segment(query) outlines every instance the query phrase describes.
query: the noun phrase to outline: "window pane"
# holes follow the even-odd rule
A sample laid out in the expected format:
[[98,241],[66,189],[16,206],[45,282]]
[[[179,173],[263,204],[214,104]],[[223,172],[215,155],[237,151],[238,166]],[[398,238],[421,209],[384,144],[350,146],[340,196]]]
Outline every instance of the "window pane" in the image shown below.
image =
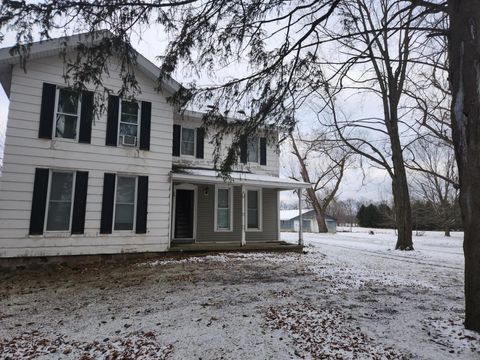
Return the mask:
[[70,90],[66,89],[59,89],[58,107],[57,110],[58,112],[70,114],[75,114],[75,116],[78,112],[78,95],[74,92]]
[[123,135],[137,136],[137,132],[138,126],[134,124],[120,123],[120,133],[119,131],[120,136]]
[[122,101],[122,122],[123,120],[123,115],[132,115],[136,119],[138,116],[138,103],[134,102]]
[[248,162],[258,162],[258,138],[254,137],[248,139],[247,144],[247,158]]
[[134,204],[135,200],[135,177],[118,177],[117,185],[117,189],[116,202],[119,203],[123,203]]
[[114,230],[133,230],[134,207],[134,204],[119,204],[117,203],[115,211],[115,223]]
[[69,173],[53,172],[52,174],[50,196],[50,200],[63,201],[70,201],[72,196],[73,178],[73,174]]
[[254,228],[258,229],[259,227],[259,222],[258,217],[259,213],[258,208],[258,191],[254,190],[249,190],[247,193],[247,228]]
[[68,138],[71,139],[76,139],[77,127],[77,116],[57,114],[56,129],[56,137]]
[[71,202],[50,202],[49,205],[47,221],[47,231],[59,231],[63,230],[68,231],[70,227],[70,220]]
[[217,228],[220,229],[229,229],[230,227],[230,213],[229,209],[218,209],[217,212]]
[[248,191],[248,209],[257,209],[258,207],[258,192],[256,191],[250,191],[252,190]]
[[194,151],[195,131],[194,129],[182,128],[182,136],[181,153],[185,155],[194,155]]
[[248,216],[247,223],[247,227],[250,228],[257,229],[259,228],[258,223],[258,213],[257,209],[248,209],[248,213],[247,218]]
[[229,208],[229,190],[227,189],[218,189],[218,208]]
[[116,200],[115,215],[115,219],[114,230],[133,230],[133,226],[135,203],[135,189],[136,177],[118,177],[117,184]]
[[50,194],[47,218],[47,231],[61,231],[63,230],[68,231],[70,228],[70,220],[71,206],[73,187],[73,173],[52,172],[50,186]]

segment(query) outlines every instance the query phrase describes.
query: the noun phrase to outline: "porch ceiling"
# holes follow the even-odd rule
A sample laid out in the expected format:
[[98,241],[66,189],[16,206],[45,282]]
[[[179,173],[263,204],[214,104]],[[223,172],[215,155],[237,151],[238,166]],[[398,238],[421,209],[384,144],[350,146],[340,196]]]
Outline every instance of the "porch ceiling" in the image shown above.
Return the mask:
[[177,169],[170,174],[173,181],[194,183],[201,184],[225,184],[255,186],[265,188],[274,188],[280,190],[291,190],[301,188],[307,188],[311,186],[311,184],[294,180],[267,175],[256,174],[243,172],[232,172],[230,175],[231,179],[226,181],[220,176],[218,172],[214,170],[200,169],[183,168],[181,169]]

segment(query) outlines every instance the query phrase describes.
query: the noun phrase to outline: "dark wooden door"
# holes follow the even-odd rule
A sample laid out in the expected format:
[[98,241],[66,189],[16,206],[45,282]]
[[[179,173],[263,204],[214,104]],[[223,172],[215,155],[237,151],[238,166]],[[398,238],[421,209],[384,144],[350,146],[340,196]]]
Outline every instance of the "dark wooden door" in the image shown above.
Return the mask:
[[194,190],[176,189],[175,218],[175,222],[174,226],[175,234],[175,239],[194,239],[194,194]]

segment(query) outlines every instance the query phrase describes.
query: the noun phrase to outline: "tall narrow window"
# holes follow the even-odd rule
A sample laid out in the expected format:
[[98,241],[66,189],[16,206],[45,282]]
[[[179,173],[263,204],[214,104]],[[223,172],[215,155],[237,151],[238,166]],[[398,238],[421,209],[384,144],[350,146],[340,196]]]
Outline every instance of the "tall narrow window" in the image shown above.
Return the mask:
[[58,88],[57,91],[56,118],[55,116],[55,137],[60,138],[77,139],[78,134],[79,116],[79,94],[73,91],[65,88]]
[[232,210],[232,192],[231,188],[216,188],[216,231],[230,231],[232,228],[231,220]]
[[139,115],[139,106],[137,102],[121,101],[120,121],[119,132],[119,143],[123,145],[130,146],[136,146],[138,137]]
[[187,155],[194,156],[195,154],[195,129],[182,127],[181,142],[181,154],[183,155]]
[[115,207],[115,215],[114,230],[133,230],[134,226],[136,190],[136,177],[117,176],[117,183]]
[[51,172],[50,189],[50,193],[48,207],[46,231],[70,231],[71,221],[72,203],[74,183],[74,172]]
[[248,162],[257,163],[259,162],[259,139],[256,137],[249,137],[247,143],[247,160]]
[[261,194],[259,190],[248,190],[247,193],[247,229],[260,230],[260,194]]

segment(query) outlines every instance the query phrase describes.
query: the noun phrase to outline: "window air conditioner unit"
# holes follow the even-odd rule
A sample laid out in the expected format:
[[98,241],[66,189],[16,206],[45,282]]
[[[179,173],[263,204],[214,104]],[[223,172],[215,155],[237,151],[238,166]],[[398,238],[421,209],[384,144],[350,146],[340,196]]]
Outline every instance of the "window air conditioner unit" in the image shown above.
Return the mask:
[[122,145],[127,146],[136,146],[137,138],[136,136],[126,135],[122,135],[121,137],[122,141]]

